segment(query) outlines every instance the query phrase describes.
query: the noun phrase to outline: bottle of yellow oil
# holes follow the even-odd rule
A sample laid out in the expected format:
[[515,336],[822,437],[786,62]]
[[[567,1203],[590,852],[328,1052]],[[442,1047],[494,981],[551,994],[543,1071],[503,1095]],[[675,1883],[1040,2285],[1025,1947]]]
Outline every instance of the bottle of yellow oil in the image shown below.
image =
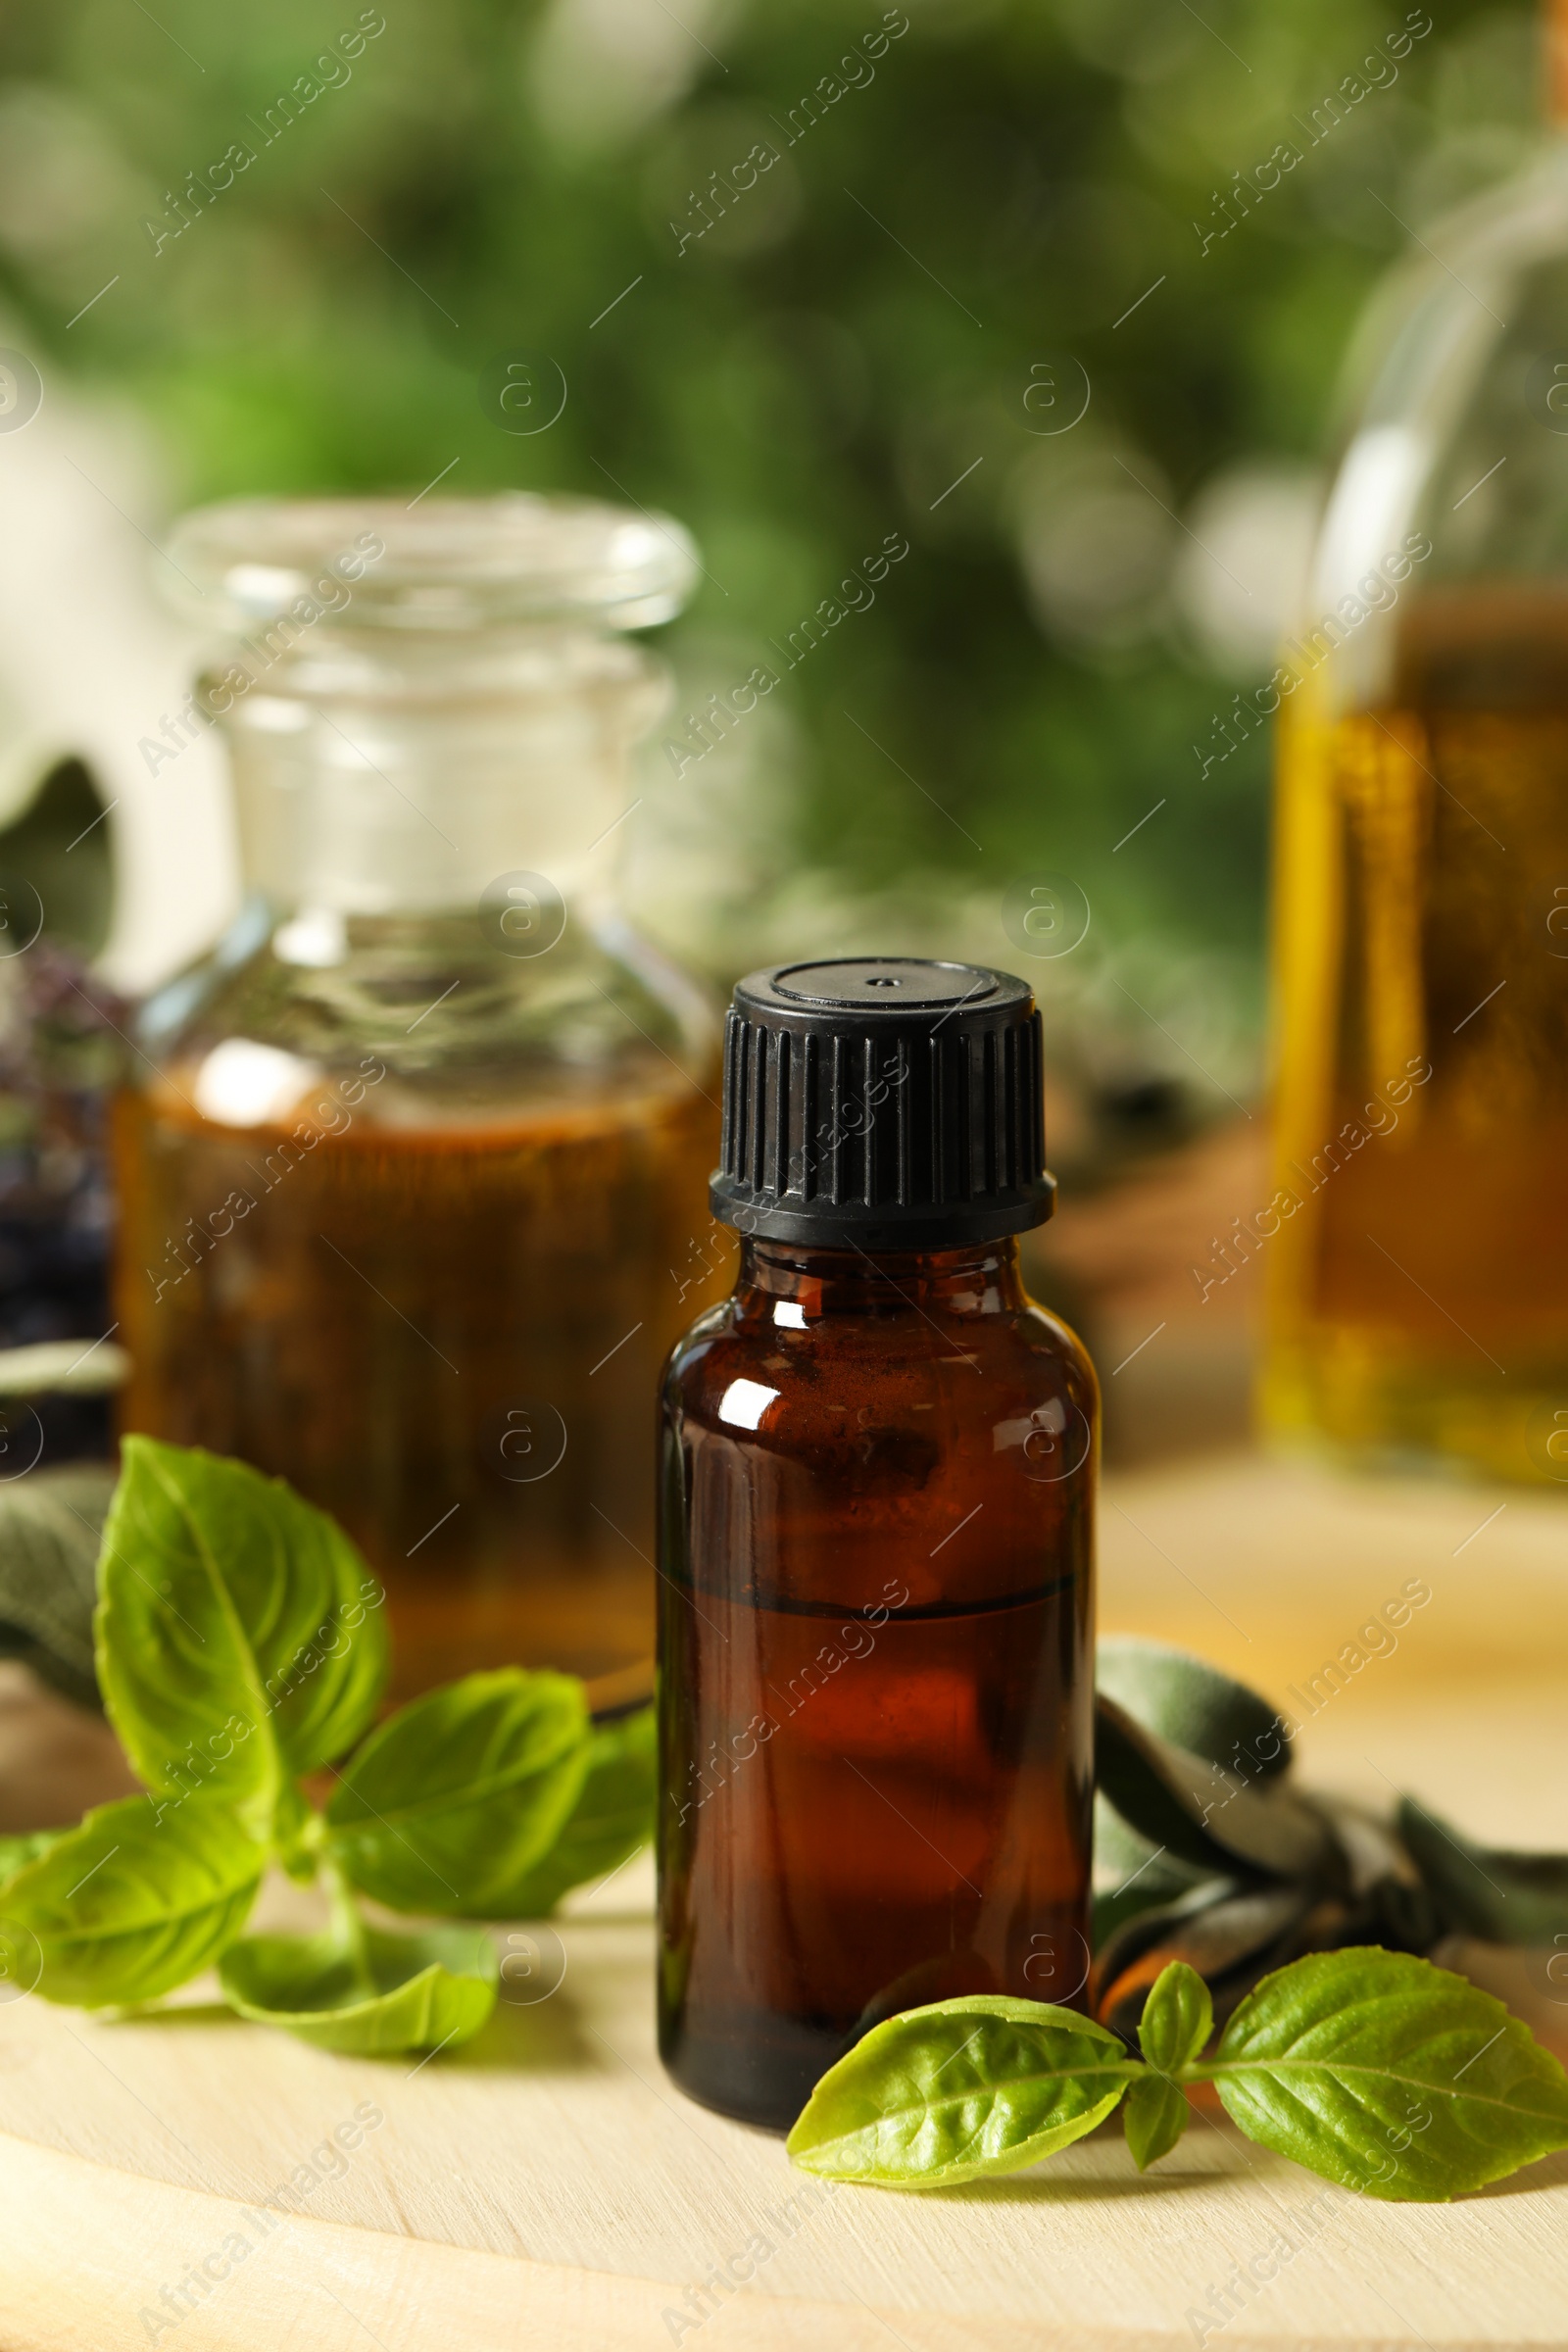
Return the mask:
[[1568,139],[1560,134],[1521,180],[1429,230],[1380,297],[1362,343],[1361,399],[1321,526],[1306,612],[1264,699],[1277,705],[1275,1192],[1255,1226],[1270,1276],[1263,1413],[1275,1436],[1372,1463],[1423,1463],[1511,1479],[1568,1482]]

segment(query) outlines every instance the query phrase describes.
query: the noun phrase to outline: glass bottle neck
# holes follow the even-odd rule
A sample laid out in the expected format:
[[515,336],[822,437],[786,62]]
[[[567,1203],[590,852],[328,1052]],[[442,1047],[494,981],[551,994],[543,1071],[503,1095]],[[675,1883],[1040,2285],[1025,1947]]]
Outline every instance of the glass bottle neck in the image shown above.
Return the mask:
[[490,884],[512,874],[543,875],[564,901],[608,899],[619,841],[614,826],[633,799],[632,754],[665,701],[663,669],[626,640],[568,625],[408,636],[335,626],[294,643],[261,631],[202,680],[202,704],[222,728],[230,752],[243,868],[247,885],[274,907],[363,916],[472,907]]
[[742,1237],[736,1294],[744,1311],[750,1304],[766,1313],[779,1300],[796,1303],[807,1321],[829,1315],[915,1311],[964,1316],[1000,1315],[1027,1308],[1014,1239],[931,1251],[866,1253]]

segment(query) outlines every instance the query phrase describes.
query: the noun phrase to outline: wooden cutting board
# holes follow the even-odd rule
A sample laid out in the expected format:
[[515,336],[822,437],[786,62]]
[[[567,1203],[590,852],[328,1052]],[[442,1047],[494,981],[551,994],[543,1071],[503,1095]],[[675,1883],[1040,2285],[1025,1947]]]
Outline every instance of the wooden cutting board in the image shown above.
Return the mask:
[[[1031,2175],[924,2197],[823,2186],[791,2173],[779,2142],[693,2107],[662,2078],[653,2046],[651,1870],[635,1863],[556,1928],[503,1930],[508,1996],[476,2042],[422,2062],[339,2059],[226,2016],[201,1984],[162,2016],[106,2023],[24,1997],[0,2007],[0,2345],[4,2352],[125,2352],[157,2342],[187,2352],[608,2352],[699,2342],[702,2352],[1167,2352],[1201,2341],[1228,2351],[1568,2344],[1568,2156],[1452,2207],[1386,2207],[1335,2191],[1203,2115],[1158,2171],[1140,2182],[1117,2131],[1100,2134]],[[1106,1485],[1102,1621],[1201,1647],[1288,1704],[1409,1579],[1428,1588],[1391,1654],[1367,1658],[1305,1723],[1297,1767],[1315,1783],[1389,1801],[1401,1786],[1479,1835],[1568,1845],[1568,1496],[1346,1483],[1244,1460]],[[1467,1953],[1471,1966],[1559,2044],[1568,1999],[1550,1956]],[[274,1920],[309,1898],[281,1886],[267,1897]]]

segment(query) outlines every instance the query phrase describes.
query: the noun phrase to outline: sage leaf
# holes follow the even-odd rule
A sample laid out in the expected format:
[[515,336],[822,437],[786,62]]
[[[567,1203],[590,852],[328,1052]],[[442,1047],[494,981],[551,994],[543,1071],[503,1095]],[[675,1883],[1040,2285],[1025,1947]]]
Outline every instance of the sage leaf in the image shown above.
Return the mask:
[[586,1773],[571,1811],[554,1843],[513,1886],[498,1887],[492,1895],[489,1915],[499,1919],[545,1917],[570,1888],[611,1874],[652,1838],[657,1768],[657,1711],[645,1706],[632,1715],[591,1727]]
[[1332,1945],[1377,1945],[1390,1950],[1427,1955],[1442,1937],[1446,1926],[1412,1857],[1391,1823],[1362,1805],[1342,1796],[1314,1793],[1313,1802],[1329,1821],[1339,1843],[1345,1871],[1343,1922],[1332,1935],[1313,1935],[1309,1948],[1324,1949]]
[[290,1780],[336,1759],[370,1722],[385,1680],[387,1651],[381,1589],[355,1547],[330,1518],[247,1465],[133,1435],[123,1440],[122,1472],[104,1532],[95,1625],[99,1680],[110,1718],[140,1779],[157,1793],[206,1793],[242,1807],[259,1834],[267,1834]]
[[99,1464],[72,1463],[38,1471],[0,1487],[0,1656],[21,1659],[41,1679],[77,1704],[97,1711],[100,1701],[94,1671],[92,1626],[95,1564],[115,1473]]
[[1099,1693],[1096,1706],[1096,1769],[1098,1788],[1133,1828],[1153,1844],[1203,1870],[1296,1879],[1334,1870],[1338,1844],[1324,1815],[1284,1786],[1261,1787],[1147,1731],[1106,1693]]
[[1178,1961],[1165,1967],[1153,1985],[1139,2025],[1139,2043],[1150,2066],[1164,2075],[1174,2075],[1200,2055],[1213,2028],[1213,2009],[1209,1991],[1201,1977],[1188,1964]]
[[1298,1955],[1303,1926],[1313,1912],[1316,1899],[1310,1889],[1289,1885],[1258,1886],[1211,1879],[1158,1910],[1147,1911],[1118,1930],[1096,1957],[1091,1980],[1092,2009],[1099,2021],[1129,2039],[1136,2031],[1152,1989],[1166,1967],[1180,1960],[1200,1974],[1226,2014],[1262,1974]]
[[1396,1816],[1396,1829],[1447,1929],[1499,1944],[1547,1945],[1568,1935],[1568,1856],[1490,1848],[1471,1841],[1405,1797]]
[[353,1884],[397,1910],[486,1918],[518,1916],[513,1906],[526,1874],[552,1847],[572,1813],[589,1762],[588,1721],[581,1684],[569,1676],[513,1668],[473,1675],[420,1696],[378,1727],[342,1772],[326,1808],[329,1853]]
[[1340,2184],[1391,2201],[1442,2201],[1481,2187],[1568,2143],[1568,2076],[1494,1997],[1421,1959],[1373,1947],[1313,1954],[1263,1980],[1235,2012],[1212,2058],[1197,2071],[1213,2080],[1226,2110],[1247,2135]]
[[1096,1794],[1093,1818],[1093,1877],[1092,1942],[1097,1952],[1128,1920],[1187,1893],[1204,1879],[1204,1872],[1158,1848],[1130,1828],[1102,1795]]
[[243,2018],[286,2029],[313,2045],[338,2052],[377,2056],[456,2045],[479,2032],[495,2006],[499,1965],[493,1940],[481,1931],[449,1926],[411,1936],[384,1933],[365,1923],[346,1924],[340,1917],[322,1934],[308,1936],[271,1935],[247,1936],[230,1945],[220,1965],[220,1980],[228,2002]]
[[1190,2108],[1180,2085],[1155,2073],[1146,2073],[1132,2083],[1123,2112],[1123,2125],[1128,2145],[1139,2171],[1145,2172],[1177,2144],[1189,2121]]
[[1196,1656],[1161,1642],[1128,1635],[1102,1638],[1096,1651],[1096,1685],[1147,1731],[1208,1761],[1224,1766],[1246,1778],[1268,1778],[1287,1771],[1293,1747],[1282,1732],[1279,1715],[1266,1699]]
[[[1095,1794],[1093,1825],[1094,1879],[1097,1889],[1111,1891],[1128,1879],[1162,1869],[1171,1858],[1131,1827],[1100,1793]],[[1178,1862],[1173,1865],[1189,1883],[1194,1875],[1192,1866]]]
[[242,1929],[263,1877],[268,1854],[231,1808],[210,1797],[193,1796],[178,1804],[139,1795],[95,1808],[0,1888],[0,1931],[20,1982],[26,1983],[25,1955],[31,1955],[37,1971],[33,1988],[50,2000],[86,2007],[150,2001],[210,1965]]
[[1114,2035],[1072,2011],[1007,1996],[971,1994],[910,2011],[877,2026],[821,2079],[788,2137],[787,2151],[797,2166],[830,2178],[890,2186],[935,2187],[1020,2169],[1054,2153],[1092,2131],[1112,2112],[1130,2081],[1144,2072]]

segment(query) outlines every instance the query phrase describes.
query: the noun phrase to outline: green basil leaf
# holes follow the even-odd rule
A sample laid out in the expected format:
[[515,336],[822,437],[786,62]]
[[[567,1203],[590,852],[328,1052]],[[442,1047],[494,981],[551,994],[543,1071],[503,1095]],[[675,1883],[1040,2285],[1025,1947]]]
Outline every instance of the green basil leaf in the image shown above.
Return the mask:
[[1177,2144],[1189,2121],[1189,2104],[1180,2086],[1158,2074],[1148,2073],[1132,2083],[1123,2112],[1124,2134],[1139,2171],[1145,2172]]
[[1256,1875],[1295,1879],[1335,1869],[1338,1843],[1324,1815],[1285,1786],[1260,1787],[1144,1729],[1104,1691],[1096,1703],[1096,1770],[1098,1789],[1141,1836],[1184,1861],[1208,1871],[1234,1872],[1239,1865]]
[[1568,1856],[1495,1849],[1475,1843],[1404,1797],[1396,1818],[1397,1830],[1447,1928],[1487,1941],[1514,1945],[1548,1944],[1568,1935]]
[[1200,1659],[1178,1648],[1140,1637],[1114,1636],[1101,1639],[1096,1653],[1096,1684],[1145,1729],[1201,1758],[1226,1767],[1247,1779],[1267,1778],[1287,1770],[1293,1750],[1281,1728],[1279,1715],[1266,1699]]
[[574,1806],[553,1846],[513,1886],[495,1890],[489,1915],[499,1919],[545,1917],[570,1888],[611,1874],[652,1838],[657,1767],[657,1728],[655,1708],[646,1707],[629,1716],[592,1727],[585,1776]]
[[1213,2029],[1213,2008],[1208,1988],[1201,1977],[1189,1965],[1177,1960],[1164,1968],[1152,1986],[1139,2025],[1139,2043],[1150,2065],[1162,2075],[1173,2075],[1200,2056]]
[[492,1918],[517,1915],[507,1908],[527,1872],[552,1847],[573,1809],[589,1761],[588,1720],[580,1682],[564,1675],[512,1668],[473,1675],[419,1697],[380,1726],[345,1767],[326,1808],[330,1853],[353,1884],[397,1910]]
[[123,1441],[122,1474],[104,1532],[96,1627],[98,1671],[107,1710],[138,1775],[155,1792],[222,1796],[266,1832],[290,1780],[336,1759],[371,1720],[385,1679],[387,1656],[381,1589],[353,1544],[329,1517],[247,1465],[131,1435]]
[[973,1995],[908,2011],[874,2028],[821,2079],[788,2138],[788,2152],[797,2166],[832,2178],[892,2186],[939,2186],[1015,2170],[1046,2158],[1090,2132],[1113,2110],[1130,2082],[1144,2073],[1117,2037],[1072,2011],[1011,1997]]
[[1202,2074],[1213,2079],[1229,2115],[1250,2137],[1334,2181],[1388,2200],[1441,2201],[1483,2186],[1568,2143],[1568,2080],[1559,2064],[1498,2001],[1457,1977],[1417,1958],[1370,1947],[1309,1955],[1263,1980],[1235,2012]]
[[270,1935],[245,1937],[229,1946],[220,1965],[220,1981],[232,2008],[251,2021],[285,2028],[319,2048],[375,2056],[447,2046],[470,2038],[486,2022],[495,2004],[499,1972],[495,1945],[483,1931],[447,1927],[413,1936],[387,1934],[364,1924],[349,1933],[341,1919],[320,1935],[306,1936]]
[[32,1955],[38,1971],[33,1988],[50,2000],[87,2007],[147,2001],[180,1984],[212,1963],[243,1927],[264,1874],[268,1854],[231,1808],[211,1798],[194,1796],[177,1803],[137,1795],[96,1808],[20,1870],[0,1891],[0,1931],[21,1983],[30,1974],[24,1955]]
[[69,1832],[57,1829],[0,1837],[0,1886],[4,1886],[23,1866],[44,1853]]

